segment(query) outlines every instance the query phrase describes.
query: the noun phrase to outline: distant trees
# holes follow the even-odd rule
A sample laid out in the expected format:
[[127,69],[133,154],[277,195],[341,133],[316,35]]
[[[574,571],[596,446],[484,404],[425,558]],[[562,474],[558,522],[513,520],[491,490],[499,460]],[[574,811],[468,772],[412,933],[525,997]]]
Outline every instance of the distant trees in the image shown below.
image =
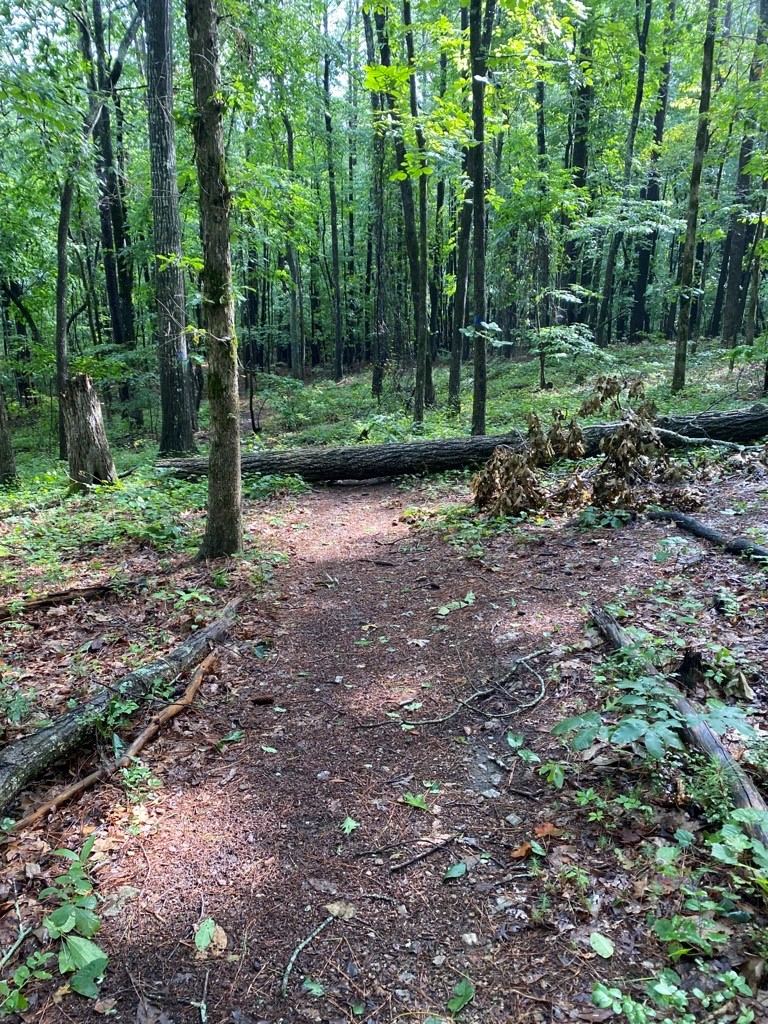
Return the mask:
[[[482,432],[486,357],[491,341],[503,343],[505,354],[541,353],[541,338],[610,344],[677,341],[676,388],[682,387],[689,340],[725,347],[760,345],[767,328],[765,223],[768,111],[764,87],[768,0],[726,7],[720,29],[710,1],[598,0],[584,7],[544,1],[453,0],[438,6],[415,0],[380,6],[351,2],[324,20],[322,6],[244,0],[218,25],[228,182],[231,188],[231,299],[240,362],[254,390],[257,371],[342,375],[370,365],[374,395],[385,396],[395,382],[417,423],[429,416],[434,362],[449,364],[447,407],[460,414],[462,373],[472,378],[473,408],[464,410],[464,429]],[[0,229],[0,284],[6,401],[11,411],[63,390],[70,371],[86,370],[104,401],[105,414],[156,433],[162,452],[191,450],[196,412],[190,377],[213,352],[203,327],[209,312],[192,137],[201,117],[190,78],[173,68],[172,39],[183,31],[178,5],[92,0],[71,8],[31,0],[0,13],[2,225]],[[700,112],[704,39],[712,68],[708,110]]]

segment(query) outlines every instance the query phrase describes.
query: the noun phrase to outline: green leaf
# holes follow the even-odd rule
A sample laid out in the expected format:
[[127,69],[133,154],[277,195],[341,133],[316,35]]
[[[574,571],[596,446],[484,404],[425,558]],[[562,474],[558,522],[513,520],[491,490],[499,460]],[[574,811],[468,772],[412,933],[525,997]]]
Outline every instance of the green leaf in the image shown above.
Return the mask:
[[470,1002],[474,999],[475,991],[474,985],[465,977],[455,986],[453,998],[448,1001],[447,1006],[448,1010],[453,1014],[457,1013],[461,1010]]
[[408,791],[403,797],[403,801],[410,806],[419,809],[426,811],[429,811],[430,809],[426,802],[425,798],[423,794],[414,794]]
[[599,727],[602,723],[602,719],[598,712],[593,711],[566,719],[556,724],[552,729],[553,735],[564,735],[570,732],[576,731],[587,726],[595,726]]
[[277,749],[266,745],[262,745],[261,748],[263,752],[270,754],[276,754],[278,753]]
[[664,759],[666,752],[666,748],[660,737],[654,730],[650,729],[644,736],[644,743],[649,755],[653,758],[659,760]]
[[592,948],[601,958],[608,959],[614,954],[614,943],[607,937],[598,932],[592,932],[589,941]]
[[446,871],[443,877],[443,881],[459,878],[466,874],[468,869],[466,863],[462,861],[454,864]]
[[320,997],[324,995],[325,990],[323,985],[311,979],[311,977],[307,976],[302,984],[302,988],[310,994],[317,997]]
[[208,917],[201,922],[195,934],[194,944],[197,949],[203,951],[207,949],[212,940],[216,926],[215,921],[212,917]]
[[351,817],[347,816],[340,827],[344,834],[348,836],[356,829],[360,827],[360,823],[355,820]]
[[616,727],[611,736],[611,742],[619,744],[624,744],[633,742],[646,734],[649,728],[648,723],[640,719],[626,718]]
[[77,936],[68,935],[63,937],[59,960],[60,973],[64,973],[89,967],[91,965],[98,965],[98,974],[103,973],[108,961],[107,954],[97,945],[88,939]]
[[513,749],[519,749],[524,744],[524,733],[520,733],[516,734],[511,732],[507,734],[506,739],[509,746]]

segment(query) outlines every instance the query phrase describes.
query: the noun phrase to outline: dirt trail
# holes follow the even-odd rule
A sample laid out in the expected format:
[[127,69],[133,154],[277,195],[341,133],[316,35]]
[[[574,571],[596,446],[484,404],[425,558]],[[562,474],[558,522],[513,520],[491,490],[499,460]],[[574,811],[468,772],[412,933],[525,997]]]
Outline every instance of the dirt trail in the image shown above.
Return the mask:
[[[146,1024],[190,1024],[201,1021],[201,1001],[212,1024],[364,1021],[374,1024],[450,1019],[447,1004],[465,977],[475,988],[461,1019],[472,1024],[596,1019],[588,998],[594,979],[647,974],[650,953],[636,879],[565,793],[552,788],[509,748],[507,732],[520,733],[542,763],[563,756],[549,729],[563,714],[595,705],[588,653],[564,649],[585,642],[585,602],[610,601],[631,579],[646,585],[666,571],[652,557],[667,529],[648,523],[584,534],[559,526],[537,526],[489,541],[483,562],[471,562],[434,532],[412,530],[401,518],[406,506],[431,500],[428,484],[415,494],[387,485],[314,491],[270,508],[251,506],[250,534],[290,554],[263,599],[249,598],[197,714],[180,718],[146,756],[164,786],[128,817],[116,791],[103,788],[76,808],[85,831],[97,828],[98,888],[107,901],[100,939],[112,958],[103,998],[114,999],[121,1020]],[[70,999],[37,1007],[40,1021],[101,1020],[90,1004]],[[209,916],[224,930],[227,948],[195,951],[194,927]],[[588,935],[598,929],[613,939],[617,950],[609,966],[591,951]],[[280,982],[295,950],[330,914],[340,914],[297,955],[283,999]],[[627,843],[677,828],[662,816],[643,833],[628,819]],[[445,871],[463,861],[464,875],[446,883]],[[531,863],[530,841],[544,848],[547,858]],[[403,729],[403,721],[447,720]],[[494,691],[463,706],[475,691]]]

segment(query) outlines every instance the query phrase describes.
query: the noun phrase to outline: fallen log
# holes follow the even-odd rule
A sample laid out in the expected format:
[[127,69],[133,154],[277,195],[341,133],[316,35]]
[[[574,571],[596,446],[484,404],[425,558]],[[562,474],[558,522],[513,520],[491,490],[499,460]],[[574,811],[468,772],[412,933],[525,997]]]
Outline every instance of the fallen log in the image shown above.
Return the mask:
[[[664,691],[683,720],[685,736],[689,745],[717,762],[722,772],[722,778],[736,808],[747,808],[768,812],[768,805],[752,781],[724,746],[720,739],[706,723],[701,720],[703,714],[667,679],[663,678],[649,662],[644,666],[650,675],[657,676]],[[631,646],[634,642],[609,613],[596,604],[589,609],[592,619],[601,635],[616,650]],[[763,823],[743,823],[744,830],[754,839],[768,845],[768,827]]]
[[[330,481],[342,479],[357,480],[477,467],[489,459],[496,447],[504,445],[520,450],[527,444],[525,434],[515,430],[506,434],[477,437],[463,437],[372,445],[268,451],[242,455],[242,473],[295,474],[310,482]],[[749,443],[768,434],[768,405],[757,405],[745,409],[722,413],[705,413],[694,416],[664,416],[656,421],[657,426],[677,437],[665,436],[663,442],[671,448],[689,445],[694,438]],[[158,466],[186,479],[206,476],[208,469],[208,458],[182,458],[159,461]],[[585,455],[592,456],[599,454],[601,441],[617,430],[621,424],[614,422],[584,427]]]
[[35,824],[51,812],[97,784],[107,780],[123,768],[128,767],[138,754],[158,732],[163,724],[177,715],[185,708],[190,706],[201,685],[206,674],[216,659],[216,652],[211,652],[196,669],[183,695],[154,715],[149,724],[130,745],[122,756],[67,787],[14,823],[13,832],[19,832]]
[[87,601],[101,598],[122,590],[136,589],[144,584],[147,580],[142,579],[90,585],[82,587],[74,587],[29,599],[22,598],[0,605],[0,621],[4,621],[22,613],[80,600]]
[[0,812],[5,812],[26,786],[79,749],[96,734],[114,701],[139,706],[151,693],[157,683],[170,681],[202,660],[211,644],[221,638],[233,623],[239,598],[225,606],[219,618],[204,628],[193,634],[181,645],[163,657],[137,669],[110,687],[103,686],[86,702],[63,713],[52,724],[7,745],[0,752]]
[[685,514],[679,512],[662,510],[648,514],[648,518],[653,521],[672,522],[679,526],[682,530],[711,543],[729,553],[743,556],[753,559],[760,559],[768,561],[768,548],[744,538],[730,538],[716,530]]

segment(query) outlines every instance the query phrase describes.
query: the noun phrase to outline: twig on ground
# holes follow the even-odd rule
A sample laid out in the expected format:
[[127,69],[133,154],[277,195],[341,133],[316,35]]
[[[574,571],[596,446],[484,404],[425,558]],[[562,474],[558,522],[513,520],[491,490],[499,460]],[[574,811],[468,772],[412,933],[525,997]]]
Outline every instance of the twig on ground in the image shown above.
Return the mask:
[[[434,719],[412,720],[401,719],[401,724],[411,726],[419,726],[431,724],[440,724],[449,720],[456,716],[463,707],[468,707],[472,701],[491,696],[495,692],[495,688],[491,689],[481,690],[476,691],[466,699],[459,699],[457,706],[450,713],[445,716]],[[472,708],[469,710],[478,710]]]
[[321,922],[322,923],[301,942],[300,942],[291,955],[283,975],[280,992],[282,997],[286,998],[291,973],[298,957],[305,948],[329,925],[336,919],[334,915],[330,915]]
[[161,726],[191,704],[199,689],[205,676],[217,657],[216,652],[211,652],[196,669],[183,696],[157,713],[120,758],[66,788],[49,800],[17,821],[12,830],[17,832],[34,824],[50,812],[89,789],[98,782],[107,780],[123,767],[127,767],[136,756],[158,732]]
[[0,969],[4,968],[27,937],[32,932],[31,928],[24,929],[20,909],[17,901],[15,904],[19,928],[19,933],[17,938],[10,948],[5,952],[0,960]]
[[394,873],[405,869],[416,863],[421,861],[447,846],[460,837],[461,833],[457,833],[440,842],[431,846],[426,850],[419,853],[405,861],[394,865],[390,867],[390,873]]

